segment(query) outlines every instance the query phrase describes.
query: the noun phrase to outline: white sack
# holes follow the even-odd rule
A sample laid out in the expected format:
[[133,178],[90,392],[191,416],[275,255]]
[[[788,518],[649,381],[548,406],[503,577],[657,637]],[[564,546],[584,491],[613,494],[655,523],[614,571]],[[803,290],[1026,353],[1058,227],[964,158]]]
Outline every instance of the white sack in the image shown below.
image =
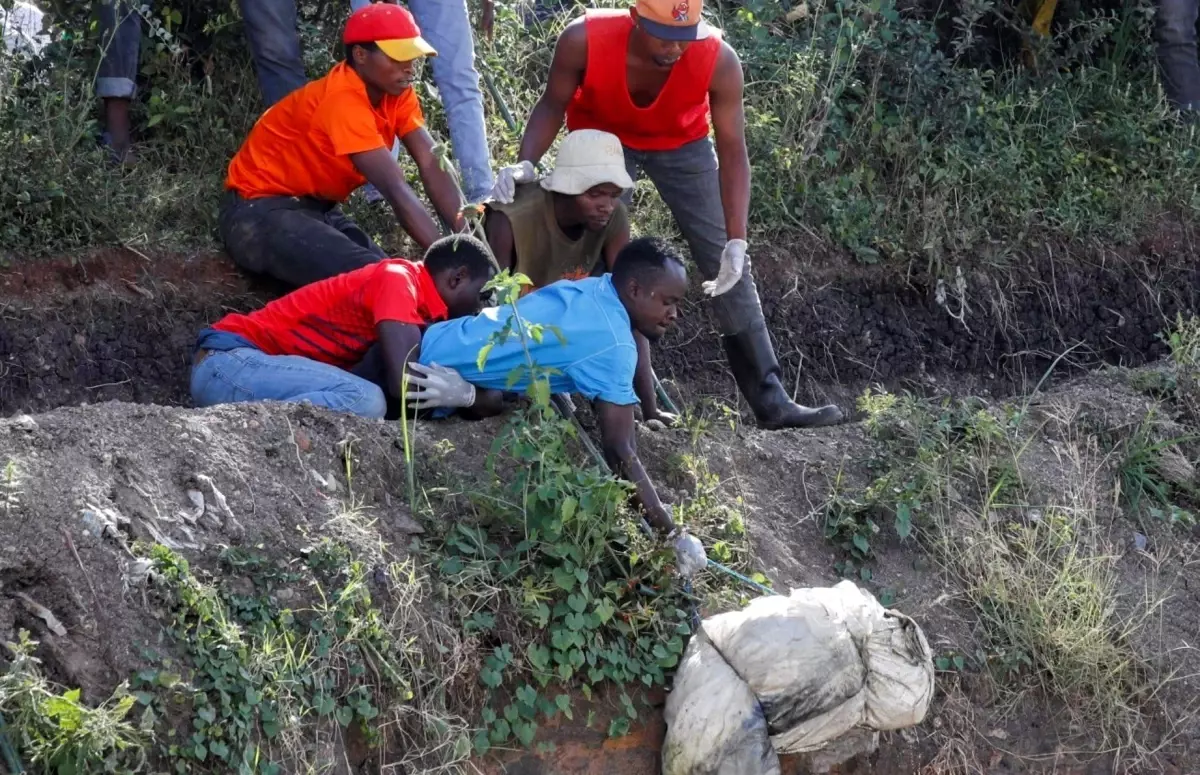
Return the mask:
[[768,739],[767,725],[762,711],[752,692],[715,650],[701,631],[690,642],[677,672],[674,687],[667,699],[664,715],[668,728],[662,756],[664,774],[685,773],[689,775],[779,775],[780,768],[777,756]]
[[[790,597],[772,596],[758,598],[742,610],[719,615],[704,621],[700,627],[721,655],[758,698],[766,714],[771,735],[778,735],[846,702],[860,693],[866,681],[866,671],[853,632],[861,637],[867,630],[857,608],[862,608],[861,599],[838,594],[836,590],[799,590]],[[846,730],[836,729],[833,737]]]
[[923,721],[932,699],[934,688],[934,674],[931,649],[923,633],[914,620],[896,611],[888,610],[885,617],[867,640],[864,654],[867,665],[866,708],[865,725],[877,730],[894,730],[915,726]]
[[[677,672],[674,690],[667,700],[667,733],[663,758],[663,775],[754,775],[778,772],[776,754],[819,751],[850,732],[899,729],[921,723],[932,699],[934,674],[932,654],[921,630],[911,618],[882,608],[870,593],[845,580],[834,587],[798,589],[786,597],[778,595],[759,598],[742,610],[705,619]],[[770,756],[763,756],[759,726],[770,735]],[[774,761],[775,770],[762,769],[768,761]]]

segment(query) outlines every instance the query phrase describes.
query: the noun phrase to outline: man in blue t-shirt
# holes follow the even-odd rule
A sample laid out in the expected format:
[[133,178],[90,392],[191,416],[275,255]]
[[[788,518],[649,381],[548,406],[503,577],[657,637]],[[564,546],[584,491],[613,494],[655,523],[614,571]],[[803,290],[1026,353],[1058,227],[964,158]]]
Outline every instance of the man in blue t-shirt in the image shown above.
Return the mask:
[[[634,410],[638,401],[633,385],[638,358],[634,330],[654,342],[673,324],[687,289],[686,269],[679,255],[660,239],[644,238],[629,242],[618,254],[612,274],[576,281],[557,281],[516,301],[516,309],[525,326],[540,325],[543,330],[540,343],[527,335],[524,345],[514,328],[504,341],[490,345],[482,370],[478,365],[480,351],[488,346],[493,334],[504,330],[513,314],[512,306],[487,309],[478,315],[430,325],[422,339],[420,356],[409,379],[417,388],[409,393],[419,408],[446,407],[468,408],[477,417],[500,412],[503,390],[525,390],[531,381],[526,352],[541,369],[552,369],[550,388],[553,393],[579,393],[594,401],[604,454],[614,473],[636,485],[635,500],[652,526],[670,537],[677,532],[668,509],[662,505],[637,455]],[[520,369],[518,382],[510,382],[514,369]],[[680,536],[680,541],[695,542],[690,536]]]

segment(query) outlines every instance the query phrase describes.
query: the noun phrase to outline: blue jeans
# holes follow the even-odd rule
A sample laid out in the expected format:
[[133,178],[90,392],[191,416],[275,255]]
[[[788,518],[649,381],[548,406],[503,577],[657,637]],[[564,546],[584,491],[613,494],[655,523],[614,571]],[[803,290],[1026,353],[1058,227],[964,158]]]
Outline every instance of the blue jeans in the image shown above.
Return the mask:
[[1197,22],[1200,3],[1196,0],[1158,0],[1153,34],[1157,45],[1157,56],[1165,92],[1172,105],[1181,110],[1200,110],[1200,62],[1197,49]]
[[[239,0],[247,36],[264,102],[268,107],[306,82],[296,24],[297,14],[294,0]],[[99,19],[103,54],[96,85],[97,96],[103,98],[131,98],[134,94],[139,65],[141,34],[141,17],[130,0],[103,0],[99,12]]]
[[257,349],[247,347],[224,351],[212,351],[197,365],[192,368],[190,387],[193,402],[200,407],[229,403],[273,400],[287,402],[309,402],[315,405],[368,418],[384,418],[387,408],[385,394],[379,386],[337,367],[299,356],[269,355]]
[[99,98],[132,98],[135,92],[141,37],[141,17],[131,4],[114,0],[108,0],[99,7],[99,23],[101,35],[101,49],[103,53],[96,81],[96,93]]
[[[483,98],[479,84],[480,78],[475,66],[471,25],[465,0],[408,0],[407,4],[421,30],[422,35],[439,53],[429,61],[434,82],[446,113],[453,153],[461,171],[463,192],[469,202],[478,202],[489,196],[493,183],[491,160],[486,134]],[[351,9],[356,10],[369,4],[369,0],[351,0]],[[395,157],[399,152],[398,142],[392,150]]]

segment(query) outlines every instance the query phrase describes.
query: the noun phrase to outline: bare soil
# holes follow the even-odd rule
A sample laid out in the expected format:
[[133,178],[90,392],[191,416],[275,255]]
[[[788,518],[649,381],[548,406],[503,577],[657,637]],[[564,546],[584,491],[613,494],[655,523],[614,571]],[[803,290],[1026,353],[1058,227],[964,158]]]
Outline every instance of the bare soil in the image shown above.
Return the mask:
[[[111,250],[78,261],[42,263],[0,273],[0,418],[0,465],[13,461],[19,474],[18,496],[0,506],[0,643],[24,628],[36,634],[50,676],[96,702],[145,661],[143,646],[158,641],[160,626],[153,607],[129,575],[129,558],[112,536],[100,536],[95,515],[121,514],[126,538],[168,539],[200,563],[225,545],[264,546],[281,559],[292,559],[329,523],[349,486],[341,470],[339,443],[354,438],[359,459],[353,492],[376,516],[380,539],[404,547],[404,465],[395,426],[280,405],[185,410],[188,360],[196,332],[229,310],[248,310],[279,294],[279,288],[241,274],[221,255],[152,257]],[[1010,396],[1028,393],[1054,363],[1056,386],[1033,400],[1045,426],[1021,468],[1046,503],[1053,503],[1071,482],[1061,445],[1081,429],[1126,436],[1152,402],[1113,374],[1080,375],[1102,364],[1139,365],[1166,354],[1157,334],[1196,306],[1200,280],[1189,231],[1171,227],[1134,248],[1116,251],[1090,245],[1086,259],[1064,258],[1061,245],[1018,260],[1003,251],[943,289],[927,274],[851,266],[818,254],[798,267],[795,249],[756,251],[754,269],[789,384],[805,403],[836,400],[846,405],[870,383],[931,394]],[[840,771],[883,773],[1007,773],[1194,772],[1197,747],[1195,634],[1200,627],[1200,600],[1187,581],[1196,551],[1195,535],[1132,524],[1115,506],[1104,512],[1105,528],[1131,607],[1148,588],[1166,599],[1153,629],[1139,635],[1161,674],[1174,676],[1158,697],[1146,745],[1158,754],[1131,769],[1124,751],[1096,752],[1088,730],[1073,728],[1068,710],[1035,691],[1001,696],[973,670],[940,675],[936,704],[920,729],[886,734],[880,751]],[[755,561],[779,588],[834,584],[840,552],[822,538],[821,511],[834,479],[868,482],[871,447],[861,427],[853,424],[819,431],[765,433],[715,422],[698,450],[721,479],[721,494],[744,501]],[[897,591],[897,606],[917,619],[939,652],[971,653],[981,645],[976,613],[915,542],[884,544],[870,585]],[[628,738],[614,741],[578,722],[546,733],[558,745],[553,753],[513,752],[480,764],[489,771],[519,773],[656,773],[662,721],[654,716]],[[656,369],[684,399],[732,400],[736,394],[707,316],[698,304],[656,351]],[[427,489],[478,477],[497,423],[422,425],[417,440],[420,479]],[[640,432],[643,458],[655,479],[678,500],[691,490],[676,458],[691,443],[685,431]],[[209,477],[227,498],[235,521],[191,526],[176,517],[202,475]],[[51,608],[68,631],[55,636],[15,593]],[[1116,503],[1111,459],[1097,480],[1107,502]],[[446,494],[441,519],[455,519],[465,505]],[[962,753],[959,767],[947,766],[947,751]],[[1137,530],[1148,532],[1146,548],[1134,546]],[[789,772],[806,772],[805,761],[791,760]]]
[[[848,409],[865,387],[874,384],[926,394],[1016,395],[1029,391],[1054,365],[1054,379],[1077,375],[1102,364],[1140,365],[1167,354],[1159,334],[1200,300],[1200,269],[1193,260],[1191,231],[1168,224],[1138,246],[1113,251],[1104,247],[1047,245],[1028,253],[1010,255],[1000,250],[958,279],[954,267],[947,267],[941,284],[923,268],[865,267],[825,253],[815,244],[784,247],[764,243],[754,254],[754,272],[789,390],[805,403],[839,402]],[[71,261],[37,263],[0,271],[0,415],[110,400],[186,405],[190,348],[199,330],[228,311],[253,309],[283,291],[280,286],[240,273],[223,254],[146,256],[114,249]],[[655,348],[656,371],[684,399],[734,400],[736,389],[697,289],[680,322]]]
[[[331,521],[349,491],[371,512],[379,538],[402,552],[407,540],[403,464],[398,427],[298,406],[263,405],[194,410],[113,402],[0,420],[0,462],[14,462],[18,473],[15,497],[0,510],[0,640],[9,640],[23,627],[42,641],[40,655],[54,680],[82,688],[88,701],[102,701],[118,682],[146,663],[144,647],[156,643],[159,623],[144,590],[129,579],[129,559],[113,535],[100,536],[95,515],[120,515],[123,537],[170,541],[200,564],[225,545],[257,546],[283,561],[294,559]],[[1151,631],[1141,634],[1163,675],[1176,675],[1159,696],[1158,726],[1147,731],[1147,746],[1163,748],[1147,769],[1122,769],[1120,753],[1090,754],[1088,730],[1074,729],[1063,709],[1036,692],[1002,698],[989,691],[992,683],[973,669],[939,675],[939,695],[924,725],[914,730],[886,734],[880,751],[839,771],[884,773],[951,772],[937,766],[939,752],[956,742],[988,773],[1188,772],[1200,731],[1192,713],[1200,664],[1189,645],[1200,625],[1200,602],[1185,579],[1196,549],[1193,537],[1170,531],[1151,532],[1146,550],[1134,550],[1135,525],[1113,508],[1105,523],[1131,604],[1149,588],[1167,597]],[[820,508],[837,473],[865,479],[871,447],[858,425],[809,432],[763,432],[714,426],[697,448],[720,478],[723,496],[743,499],[754,556],[777,589],[834,583],[839,552],[822,538]],[[1047,504],[1074,481],[1066,461],[1055,457],[1057,418],[1112,432],[1124,432],[1151,404],[1118,376],[1096,375],[1039,397],[1033,406],[1048,428],[1023,457]],[[896,589],[899,608],[917,618],[938,651],[974,652],[979,634],[975,616],[953,583],[932,567],[918,544],[911,541],[882,548],[871,587]],[[655,773],[663,727],[655,713],[631,737],[615,741],[580,722],[542,731],[556,746],[554,752],[514,752],[479,763],[491,773]],[[484,471],[481,463],[499,422],[451,422],[420,425],[416,442],[419,480],[439,505],[440,519],[455,519],[466,506],[453,495]],[[677,498],[687,497],[690,485],[676,459],[691,444],[687,431],[641,431],[639,447],[652,476]],[[190,526],[177,516],[204,475],[226,496],[233,519]],[[52,610],[68,631],[60,638],[15,595],[21,593]],[[344,477],[340,444],[352,439],[357,460],[352,481]],[[792,759],[789,772],[806,772],[804,761]],[[1113,478],[1099,480],[1110,491]]]

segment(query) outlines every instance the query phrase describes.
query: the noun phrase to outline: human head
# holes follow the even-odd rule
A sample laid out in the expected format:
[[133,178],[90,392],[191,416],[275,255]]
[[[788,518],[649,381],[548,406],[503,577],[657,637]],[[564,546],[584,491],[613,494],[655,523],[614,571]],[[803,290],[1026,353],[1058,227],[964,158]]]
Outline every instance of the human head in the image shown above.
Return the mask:
[[634,329],[653,342],[662,336],[678,317],[678,306],[686,294],[687,276],[682,258],[671,246],[660,238],[647,237],[632,240],[618,253],[612,273],[612,280],[629,315]]
[[579,218],[590,230],[601,231],[607,226],[622,194],[634,185],[626,169],[621,142],[615,135],[594,129],[584,129],[569,133],[561,144],[553,170],[540,183],[547,190],[569,197]]
[[343,37],[347,60],[368,86],[387,94],[398,95],[410,87],[417,74],[417,62],[423,57],[436,55],[436,50],[424,40],[412,15],[407,9],[394,4],[381,2],[370,4],[351,14],[345,26]]
[[456,234],[436,240],[426,252],[423,261],[441,297],[447,306],[449,319],[477,314],[485,304],[484,285],[497,273],[497,267],[486,245],[473,236]]
[[640,44],[655,64],[661,67],[671,67],[682,57],[690,42],[705,39],[711,34],[711,29],[702,19],[703,0],[637,0],[630,11],[635,23],[635,30]]

